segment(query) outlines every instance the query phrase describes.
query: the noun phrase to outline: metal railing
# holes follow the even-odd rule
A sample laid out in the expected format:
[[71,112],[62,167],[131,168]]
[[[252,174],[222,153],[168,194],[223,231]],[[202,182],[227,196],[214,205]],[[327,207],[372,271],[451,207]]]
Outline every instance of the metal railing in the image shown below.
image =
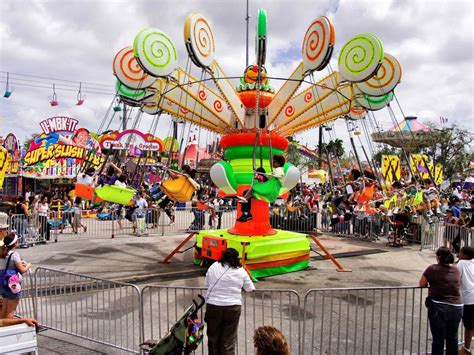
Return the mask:
[[[429,328],[425,299],[428,294],[428,289],[416,287],[370,287],[360,288],[312,289],[307,292],[304,299],[304,310],[301,354],[411,354],[430,353],[432,337]],[[459,342],[462,343],[463,327],[460,323],[458,334]]]
[[474,230],[468,228],[463,226],[453,224],[445,223],[441,221],[434,221],[436,222],[422,224],[421,227],[422,242],[421,249],[429,249],[435,251],[442,246],[446,246],[452,248],[455,252],[459,252],[460,248],[464,246],[474,246]]
[[[254,354],[253,335],[256,328],[263,325],[271,325],[281,330],[286,337],[293,354],[405,354],[429,352],[432,341],[425,304],[428,289],[416,287],[365,287],[361,288],[331,288],[311,289],[305,294],[303,304],[297,291],[286,289],[259,289],[255,292],[243,294],[242,311],[238,329],[237,354]],[[147,339],[159,339],[165,336],[198,294],[206,295],[206,289],[201,287],[146,286],[141,291],[135,285],[107,280],[45,268],[38,268],[35,273],[26,274],[22,284],[23,297],[17,310],[17,316],[36,318],[46,328],[129,352],[138,353],[140,343]],[[207,336],[196,351],[197,355],[207,353]],[[460,324],[459,339],[462,342],[463,330]],[[203,320],[205,309],[200,310],[199,317]]]
[[[263,325],[272,325],[281,330],[287,339],[293,354],[300,354],[300,337],[301,333],[300,322],[302,314],[300,297],[295,290],[260,289],[255,292],[243,294],[242,309],[239,323],[236,352],[238,354],[254,354],[253,335],[256,328]],[[187,307],[192,304],[192,299],[197,297],[199,293],[205,295],[207,289],[196,287],[147,286],[142,291],[142,301],[145,339],[159,339],[166,335],[169,330]],[[196,353],[207,353],[207,338],[205,338]],[[199,317],[203,320],[205,310],[201,309]]]
[[34,273],[36,290],[35,301],[38,321],[47,328],[130,352],[138,352],[139,345],[143,338],[142,334],[141,295],[139,288],[135,285],[96,278],[88,276],[39,267]]

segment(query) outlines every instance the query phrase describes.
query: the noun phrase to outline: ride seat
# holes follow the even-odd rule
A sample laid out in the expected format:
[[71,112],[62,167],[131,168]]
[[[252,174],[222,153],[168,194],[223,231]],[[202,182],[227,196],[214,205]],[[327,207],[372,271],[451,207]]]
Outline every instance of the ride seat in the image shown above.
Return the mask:
[[161,190],[171,199],[175,201],[182,202],[186,202],[190,201],[195,191],[199,189],[199,185],[191,178],[187,176],[183,175],[175,179],[164,180],[161,186]]

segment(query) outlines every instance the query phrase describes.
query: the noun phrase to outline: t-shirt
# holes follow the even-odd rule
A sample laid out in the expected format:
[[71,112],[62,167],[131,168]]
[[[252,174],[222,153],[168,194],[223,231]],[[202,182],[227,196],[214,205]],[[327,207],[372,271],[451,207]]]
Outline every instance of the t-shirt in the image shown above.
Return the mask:
[[461,274],[461,294],[464,304],[474,305],[474,260],[460,260],[457,265],[458,268]]
[[116,186],[126,187],[127,185],[127,184],[118,180],[116,180],[114,184]]
[[8,264],[9,269],[16,269],[16,263],[20,262],[21,260],[21,258],[18,252],[12,251],[10,251],[5,258],[0,258],[0,270],[5,270],[7,265],[8,258],[11,253],[12,255],[10,259],[9,266]]
[[462,300],[460,294],[460,289],[461,275],[459,270],[457,267],[443,264],[433,264],[428,267],[423,274],[423,275],[427,280],[429,284],[429,295],[433,301],[458,305],[462,305]]
[[231,268],[227,265],[223,265],[219,262],[215,262],[208,270],[206,274],[205,284],[208,288],[207,297],[207,303],[219,306],[242,305],[242,300],[241,293],[243,288],[246,292],[254,291],[255,287],[249,276],[243,267],[235,268]]
[[144,209],[148,207],[148,205],[147,201],[143,198],[142,197],[140,198],[136,201],[136,204],[138,208],[143,210]]
[[459,207],[455,205],[454,204],[451,208],[451,210],[453,213],[454,217],[458,218],[460,217],[460,213],[461,211]]
[[89,185],[93,185],[94,180],[93,177],[90,176],[85,174],[78,174],[77,177],[76,181],[78,184]]
[[282,184],[285,175],[283,167],[278,167],[273,170],[273,174],[272,174],[274,177],[279,179]]

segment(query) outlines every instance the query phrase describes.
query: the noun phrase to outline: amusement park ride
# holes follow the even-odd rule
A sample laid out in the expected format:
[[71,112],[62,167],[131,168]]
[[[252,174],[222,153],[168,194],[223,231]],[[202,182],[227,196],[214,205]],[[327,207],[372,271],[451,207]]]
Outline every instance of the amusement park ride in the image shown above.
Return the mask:
[[[364,117],[368,110],[378,110],[386,106],[393,98],[393,91],[401,77],[401,66],[394,57],[384,52],[382,44],[378,37],[370,33],[358,34],[344,44],[339,54],[337,71],[329,71],[329,75],[315,81],[314,73],[328,67],[335,45],[335,29],[328,17],[319,17],[310,24],[304,36],[302,47],[302,60],[276,93],[270,85],[270,77],[265,68],[267,45],[267,19],[265,10],[258,10],[255,63],[246,67],[239,86],[235,88],[214,57],[215,49],[214,35],[207,20],[198,13],[189,14],[184,27],[184,42],[190,59],[201,71],[201,77],[197,78],[178,66],[177,50],[172,40],[161,30],[152,27],[137,33],[132,47],[127,47],[118,52],[113,61],[113,70],[117,80],[116,88],[120,99],[128,105],[140,107],[143,112],[153,115],[163,112],[221,135],[221,146],[224,150],[224,160],[211,167],[210,177],[218,187],[222,196],[242,196],[244,190],[251,188],[260,191],[252,204],[253,219],[246,222],[236,221],[234,227],[227,230],[210,230],[197,233],[194,260],[198,264],[206,260],[218,260],[224,249],[231,247],[238,250],[247,269],[256,278],[306,269],[309,264],[310,238],[305,234],[273,229],[269,220],[269,204],[299,183],[300,171],[287,162],[284,167],[285,176],[280,181],[270,177],[271,184],[257,182],[255,176],[256,168],[264,168],[267,174],[273,174],[272,157],[283,154],[288,145],[287,137],[339,118],[354,120]],[[175,201],[181,186],[184,190],[192,183],[188,177],[182,176],[179,181],[169,180],[165,193]],[[237,217],[241,216],[240,203]],[[106,200],[111,196],[100,195]]]

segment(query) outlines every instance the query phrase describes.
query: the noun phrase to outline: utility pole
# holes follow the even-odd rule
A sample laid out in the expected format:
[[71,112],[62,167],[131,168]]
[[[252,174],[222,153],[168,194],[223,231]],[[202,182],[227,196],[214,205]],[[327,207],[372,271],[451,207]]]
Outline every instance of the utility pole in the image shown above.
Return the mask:
[[246,15],[245,19],[246,23],[246,68],[249,64],[249,18],[250,20],[249,11],[249,0],[246,0]]
[[122,129],[124,132],[127,128],[127,108],[125,102],[123,102],[123,112],[122,125]]
[[322,165],[322,145],[323,131],[323,127],[321,124],[319,127],[319,135],[318,152],[318,169],[321,169]]

